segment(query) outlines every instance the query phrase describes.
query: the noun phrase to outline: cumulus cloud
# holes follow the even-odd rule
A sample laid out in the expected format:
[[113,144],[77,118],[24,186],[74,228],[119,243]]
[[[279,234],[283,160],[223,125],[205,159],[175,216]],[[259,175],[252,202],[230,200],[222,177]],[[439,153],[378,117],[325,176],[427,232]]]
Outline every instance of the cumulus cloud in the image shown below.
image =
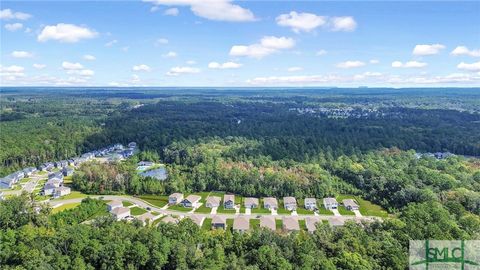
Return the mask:
[[417,45],[415,46],[413,51],[413,55],[421,56],[432,55],[438,54],[441,50],[445,48],[445,46],[441,44],[420,44],[422,45]]
[[106,45],[103,46],[107,47],[111,47],[119,42],[117,41],[119,40],[113,39],[115,40],[112,40],[104,44]]
[[329,22],[331,26],[331,30],[334,31],[343,31],[350,32],[355,30],[357,26],[357,24],[353,17],[349,16],[345,16],[341,17],[335,17],[331,18]]
[[415,61],[409,61],[404,63],[400,61],[395,61],[393,62],[392,62],[391,66],[395,68],[422,68],[428,65],[427,63]]
[[195,65],[196,63],[196,61],[192,60],[188,60],[186,63],[189,65]]
[[296,66],[294,67],[290,67],[286,70],[289,72],[296,72],[301,71],[304,69],[301,67]]
[[14,19],[21,20],[26,20],[32,17],[31,15],[26,13],[20,12],[15,12],[10,9],[2,9],[4,10],[0,10],[0,19],[5,20],[10,20]]
[[47,66],[44,64],[43,64],[34,63],[32,66],[36,69],[43,69]]
[[380,63],[380,61],[376,59],[372,59],[368,62],[371,64],[376,64]]
[[96,60],[96,57],[92,55],[87,54],[83,56],[83,59],[90,61],[92,61]]
[[177,53],[173,51],[169,51],[168,53],[162,55],[163,58],[173,58],[177,56]]
[[319,49],[316,53],[317,56],[321,56],[327,54],[327,51],[322,49],[320,51]]
[[85,27],[72,24],[60,23],[56,25],[51,25],[45,26],[37,38],[38,41],[43,42],[50,40],[54,40],[65,43],[75,43],[83,39],[89,39],[94,38],[99,34],[95,31]]
[[232,46],[229,54],[232,56],[244,56],[256,58],[261,58],[273,53],[277,52],[280,50],[293,48],[295,45],[295,41],[291,38],[270,36],[266,36],[261,39],[260,43],[249,45],[236,45]]
[[12,57],[17,58],[29,58],[33,57],[33,54],[31,52],[23,51],[13,51],[11,54]]
[[469,71],[475,71],[473,72],[480,71],[480,60],[479,62],[469,63],[462,62],[459,64],[457,66],[458,69]]
[[241,67],[242,65],[243,64],[233,62],[229,61],[231,62],[220,63],[216,62],[210,62],[208,65],[209,68],[214,69],[236,69]]
[[5,26],[4,26],[6,30],[13,32],[19,30],[23,28],[23,24],[21,23],[14,23],[10,24],[5,24]]
[[25,68],[21,66],[14,65],[8,66],[4,66],[0,65],[0,75],[5,76],[24,76],[24,72]]
[[150,72],[151,70],[151,69],[148,65],[142,64],[138,64],[140,65],[134,65],[132,68],[133,71],[139,71]]
[[276,21],[278,25],[286,27],[290,27],[293,31],[297,33],[302,32],[309,32],[320,26],[325,25],[327,21],[325,17],[310,13],[298,13],[294,11],[289,12],[291,13],[286,14],[282,14],[277,17]]
[[166,9],[163,14],[169,16],[176,16],[180,13],[179,12],[178,8],[168,8],[170,9]]
[[169,43],[169,40],[165,38],[158,38],[155,42],[155,46],[159,46],[164,45]]
[[475,57],[480,57],[480,49],[475,50],[471,50],[469,49],[465,46],[458,46],[450,53],[455,56],[459,56],[463,55]]
[[365,66],[365,63],[361,61],[344,61],[346,62],[341,62],[336,65],[336,67],[346,69],[352,68],[356,68],[360,67]]
[[184,74],[192,74],[199,73],[200,71],[200,69],[192,67],[172,67],[166,74],[166,75],[171,76],[178,76]]
[[150,2],[157,6],[159,5],[172,6],[188,6],[195,15],[206,19],[220,21],[230,21],[235,22],[254,21],[255,17],[253,13],[249,10],[241,7],[241,6],[231,3],[231,0],[204,0],[200,1],[196,0],[142,0],[145,2]]
[[78,63],[67,62],[69,61],[63,61],[62,64],[62,68],[65,70],[80,70],[84,68],[83,65],[77,62]]

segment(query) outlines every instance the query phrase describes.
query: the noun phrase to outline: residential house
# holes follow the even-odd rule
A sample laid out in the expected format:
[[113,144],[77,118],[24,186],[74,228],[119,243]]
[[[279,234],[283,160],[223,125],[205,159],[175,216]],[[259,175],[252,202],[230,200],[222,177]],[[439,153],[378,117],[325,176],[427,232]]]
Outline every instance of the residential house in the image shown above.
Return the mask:
[[284,197],[283,200],[284,208],[289,211],[293,211],[296,210],[297,206],[297,203],[295,198],[293,197]]
[[169,215],[165,217],[160,221],[164,223],[174,224],[178,224],[180,220],[178,219],[180,218],[178,218],[173,217]]
[[205,206],[209,208],[219,207],[220,205],[221,198],[217,196],[208,196],[206,200],[206,202]]
[[68,163],[70,166],[75,166],[75,162],[74,159],[70,159],[69,158]]
[[124,207],[115,207],[111,212],[116,219],[119,220],[123,219],[129,216],[130,216],[130,208]]
[[137,163],[137,166],[144,166],[149,167],[154,165],[154,162],[146,161],[141,161]]
[[235,196],[231,194],[225,194],[223,200],[223,204],[225,209],[234,209],[235,207]]
[[68,161],[66,160],[63,160],[55,162],[55,166],[58,168],[63,168],[68,166]]
[[26,168],[22,170],[24,173],[25,177],[29,177],[30,176],[37,171],[37,168],[33,167],[30,167]]
[[116,150],[123,150],[124,148],[125,147],[121,144],[115,144],[113,146],[115,151]]
[[63,168],[62,172],[64,176],[69,176],[73,174],[74,172],[74,170],[72,168],[66,167],[64,168]]
[[44,171],[49,171],[53,169],[54,168],[54,164],[51,162],[46,162],[39,166],[39,170]]
[[233,222],[233,230],[237,231],[238,232],[245,232],[249,230],[250,226],[249,218],[248,218],[244,216],[239,216],[235,218]]
[[59,184],[58,186],[54,183],[49,181],[49,182],[46,183],[43,188],[43,195],[46,196],[53,195],[55,191],[55,189],[59,187]]
[[201,196],[195,195],[188,195],[186,198],[181,201],[182,206],[184,207],[193,208],[197,208],[199,204],[199,202],[201,198]]
[[201,226],[202,226],[203,223],[205,219],[205,217],[203,216],[192,214],[194,215],[189,216],[189,217],[196,225]]
[[226,222],[226,218],[225,216],[215,215],[212,219],[212,228],[216,229],[220,228],[222,229],[226,229],[227,225]]
[[90,160],[94,158],[95,156],[96,155],[92,152],[88,152],[83,154],[82,153],[81,158],[84,158],[86,160]]
[[117,200],[114,200],[107,203],[107,210],[111,212],[112,210],[116,208],[123,207],[123,206],[122,202]]
[[144,226],[148,224],[153,224],[151,223],[155,220],[155,216],[149,212],[147,212],[141,215],[136,217],[139,221],[141,221]]
[[257,198],[252,197],[248,197],[244,199],[244,204],[246,208],[251,208],[249,209],[258,208],[259,204],[259,199]]
[[342,201],[345,208],[350,211],[355,210],[359,210],[359,206],[358,205],[355,201],[356,200],[350,199],[345,199]]
[[333,217],[328,219],[328,224],[329,222],[330,226],[334,227],[343,226],[345,223],[344,219],[340,217]]
[[308,232],[311,233],[315,232],[317,223],[321,223],[321,221],[319,217],[312,217],[310,216],[305,218],[305,224]]
[[317,206],[316,199],[314,198],[305,198],[304,203],[304,205],[305,209],[313,211],[317,210]]
[[181,193],[174,193],[170,195],[168,199],[168,204],[171,205],[175,205],[181,202],[183,198],[183,194]]
[[8,175],[0,179],[0,188],[12,188],[13,186],[17,181],[14,175]]
[[128,158],[134,155],[134,151],[129,149],[127,150],[122,151],[122,153],[121,153],[124,158]]
[[132,142],[128,143],[128,148],[131,148],[132,149],[137,147],[137,143],[135,142]]
[[278,209],[278,202],[276,198],[272,197],[268,197],[263,199],[264,207],[264,208],[269,209],[274,209],[274,210]]
[[300,229],[299,223],[297,217],[293,216],[287,216],[283,217],[283,223],[282,227],[285,232],[299,231]]
[[271,230],[274,231],[276,230],[276,221],[274,216],[268,215],[262,215],[260,218],[260,227],[262,228],[266,228]]
[[327,210],[336,209],[338,208],[338,203],[336,199],[332,197],[326,197],[328,198],[324,198],[323,201],[324,206]]
[[53,197],[55,198],[59,198],[63,196],[67,195],[71,193],[71,189],[68,187],[63,186],[56,188],[54,191]]
[[58,171],[58,172],[51,173],[48,175],[48,179],[53,179],[55,178],[63,180],[63,178],[64,176],[62,171]]

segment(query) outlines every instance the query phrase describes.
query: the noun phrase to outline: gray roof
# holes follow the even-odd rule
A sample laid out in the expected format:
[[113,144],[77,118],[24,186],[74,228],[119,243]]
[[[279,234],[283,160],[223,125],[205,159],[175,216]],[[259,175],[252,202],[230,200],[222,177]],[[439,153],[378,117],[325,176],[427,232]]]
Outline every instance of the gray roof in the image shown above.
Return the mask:
[[336,217],[332,217],[334,218],[329,218],[328,221],[331,226],[343,226],[345,223],[344,219]]
[[201,226],[205,218],[205,217],[199,215],[195,215],[195,214],[188,217],[193,221],[193,222],[199,226]]
[[243,216],[239,216],[235,218],[233,224],[233,229],[236,230],[248,230],[250,226],[248,218]]
[[304,203],[307,204],[316,204],[316,199],[314,198],[305,198]]
[[295,204],[296,206],[296,199],[293,197],[284,197],[283,199],[283,203],[286,204]]
[[118,208],[114,208],[111,212],[115,215],[118,215],[127,213],[130,214],[130,208],[122,207],[116,207]]
[[352,199],[345,199],[342,201],[344,206],[346,207],[349,206],[353,208],[358,207],[358,204]]
[[225,224],[226,226],[226,217],[224,216],[218,215],[216,215],[212,217],[212,224]]
[[181,198],[183,198],[183,194],[181,193],[174,193],[170,195],[169,198],[176,198],[177,200]]
[[224,198],[224,203],[230,200],[233,202],[235,202],[235,196],[231,194],[225,194],[223,200]]
[[179,222],[179,220],[180,219],[176,218],[173,217],[169,215],[165,217],[161,220],[161,222],[166,223],[175,223],[175,224]]
[[271,229],[272,230],[276,230],[276,222],[275,217],[268,215],[262,215],[260,218],[260,227],[265,228]]
[[278,202],[276,198],[272,197],[268,197],[263,199],[265,205],[266,204],[278,206]]
[[206,200],[206,203],[215,204],[219,205],[221,200],[221,198],[217,196],[208,196]]
[[297,218],[293,216],[285,216],[283,219],[283,228],[290,231],[291,230],[299,231],[300,230],[299,223]]
[[187,200],[192,203],[196,203],[196,202],[200,201],[201,197],[201,196],[190,194],[192,195],[189,195],[184,199]]
[[331,197],[328,197],[323,199],[325,205],[326,204],[338,204],[337,200],[335,198]]
[[122,202],[117,200],[112,200],[114,201],[109,201],[111,202],[107,203],[108,205],[113,207],[118,206],[116,207],[121,206],[119,207],[123,206]]
[[257,205],[259,204],[259,200],[258,198],[250,197],[246,197],[248,198],[244,198],[244,204],[246,205],[250,205],[254,204]]
[[305,224],[309,232],[314,232],[316,229],[316,224],[320,222],[321,222],[320,218],[316,217],[306,217],[305,220]]

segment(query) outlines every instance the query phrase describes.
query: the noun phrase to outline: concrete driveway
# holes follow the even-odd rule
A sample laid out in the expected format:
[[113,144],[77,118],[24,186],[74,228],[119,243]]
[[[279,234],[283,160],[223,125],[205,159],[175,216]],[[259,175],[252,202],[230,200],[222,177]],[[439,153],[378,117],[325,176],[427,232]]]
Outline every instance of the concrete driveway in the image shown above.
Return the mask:
[[212,207],[211,212],[212,216],[213,215],[217,214],[217,211],[218,207]]
[[338,210],[339,209],[329,209],[333,212],[334,216],[341,216],[341,215]]
[[363,216],[360,212],[359,210],[352,210],[355,214],[356,217],[363,217]]

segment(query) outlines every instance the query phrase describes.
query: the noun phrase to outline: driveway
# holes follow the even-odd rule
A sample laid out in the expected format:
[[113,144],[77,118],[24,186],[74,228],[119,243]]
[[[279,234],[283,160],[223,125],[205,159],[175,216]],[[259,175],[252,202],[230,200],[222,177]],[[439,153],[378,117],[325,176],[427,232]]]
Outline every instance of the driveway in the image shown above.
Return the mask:
[[218,207],[212,207],[211,212],[212,216],[213,215],[217,214],[217,211]]
[[291,213],[292,216],[298,216],[296,209],[295,211],[294,209]]
[[272,208],[271,211],[271,215],[278,215],[277,212],[277,210]]
[[334,216],[341,216],[341,215],[338,210],[339,209],[329,209],[333,212]]
[[246,208],[245,211],[245,215],[251,215],[251,208]]
[[355,214],[356,217],[363,217],[363,216],[360,212],[359,210],[352,210]]

